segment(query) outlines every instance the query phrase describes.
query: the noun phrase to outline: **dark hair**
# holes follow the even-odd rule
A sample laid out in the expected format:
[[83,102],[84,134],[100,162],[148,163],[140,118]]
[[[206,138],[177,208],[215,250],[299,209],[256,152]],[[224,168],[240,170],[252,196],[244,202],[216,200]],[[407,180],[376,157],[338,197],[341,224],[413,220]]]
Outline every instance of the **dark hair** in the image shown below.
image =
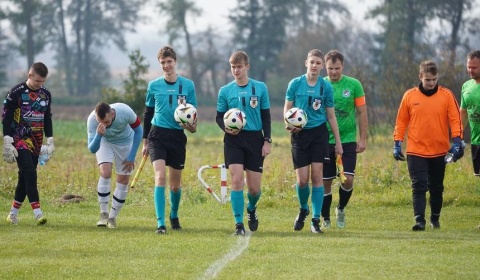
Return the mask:
[[172,47],[168,46],[164,46],[158,51],[157,58],[159,60],[163,58],[170,57],[176,61],[177,60],[177,56],[176,53]]
[[339,51],[335,50],[330,50],[325,56],[325,61],[332,60],[333,63],[336,63],[337,60],[339,60],[343,66],[344,60],[344,56]]
[[470,60],[475,58],[480,59],[480,50],[473,50],[475,51],[471,51],[467,56],[467,59],[471,59]]
[[245,62],[245,64],[249,64],[249,58],[245,51],[236,51],[230,56],[229,61],[229,63],[234,64],[239,64],[243,62]]
[[323,52],[319,49],[313,49],[308,52],[307,58],[313,56],[314,56],[318,57],[322,59],[322,61],[324,60],[324,56]]
[[37,62],[33,64],[32,63],[31,70],[43,78],[46,78],[48,74],[48,69],[46,65],[44,63],[40,62]]
[[437,66],[435,62],[431,60],[426,60],[421,63],[419,67],[419,74],[421,75],[427,73],[429,73],[433,75],[437,75],[438,71],[438,70]]
[[95,109],[96,115],[97,115],[99,119],[103,120],[106,116],[106,114],[110,112],[111,110],[111,109],[110,105],[103,102],[99,102],[98,104],[97,102]]

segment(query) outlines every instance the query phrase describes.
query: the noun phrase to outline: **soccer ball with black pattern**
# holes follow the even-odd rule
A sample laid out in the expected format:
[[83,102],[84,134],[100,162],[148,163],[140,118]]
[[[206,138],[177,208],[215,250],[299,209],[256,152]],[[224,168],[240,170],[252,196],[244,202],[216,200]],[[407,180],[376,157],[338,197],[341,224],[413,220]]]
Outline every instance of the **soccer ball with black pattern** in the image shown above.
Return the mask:
[[287,127],[291,129],[296,128],[303,128],[307,123],[308,119],[307,115],[304,110],[303,110],[299,108],[295,107],[290,109],[285,113],[284,119],[287,126]]
[[223,119],[224,119],[224,124],[226,128],[234,130],[241,130],[245,127],[247,120],[244,112],[237,108],[232,108],[226,112]]
[[185,104],[181,103],[175,110],[174,115],[175,120],[179,125],[182,124],[187,124],[194,125],[197,120],[197,111],[195,107],[191,104],[187,103]]

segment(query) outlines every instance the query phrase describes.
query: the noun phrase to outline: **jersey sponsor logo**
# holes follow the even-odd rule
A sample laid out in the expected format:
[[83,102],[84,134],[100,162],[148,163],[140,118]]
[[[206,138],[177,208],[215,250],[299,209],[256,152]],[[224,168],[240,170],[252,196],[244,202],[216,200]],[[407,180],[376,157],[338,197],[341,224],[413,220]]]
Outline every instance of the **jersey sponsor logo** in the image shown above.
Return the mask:
[[258,97],[256,96],[251,96],[250,99],[250,105],[252,108],[256,108],[258,105]]
[[342,96],[345,98],[347,98],[351,96],[351,94],[350,90],[347,89],[342,92]]

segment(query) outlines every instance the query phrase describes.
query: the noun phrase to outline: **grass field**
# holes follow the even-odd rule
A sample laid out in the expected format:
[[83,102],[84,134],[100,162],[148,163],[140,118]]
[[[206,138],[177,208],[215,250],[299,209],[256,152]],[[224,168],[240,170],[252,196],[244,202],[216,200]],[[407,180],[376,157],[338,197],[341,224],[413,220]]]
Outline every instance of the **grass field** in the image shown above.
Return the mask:
[[[94,156],[86,149],[86,131],[84,122],[62,121],[55,123],[56,155],[47,165],[38,168],[42,208],[48,218],[48,224],[40,228],[35,225],[32,213],[27,201],[20,211],[20,224],[14,227],[5,221],[11,202],[16,181],[16,167],[2,162],[0,166],[0,216],[0,264],[0,279],[256,279],[410,279],[415,278],[438,279],[480,279],[480,231],[476,227],[480,221],[480,184],[472,174],[469,153],[460,161],[447,167],[445,183],[444,207],[441,219],[442,229],[436,230],[428,229],[424,232],[412,232],[413,219],[410,184],[405,163],[396,162],[392,159],[390,130],[370,137],[367,151],[359,156],[355,190],[347,209],[347,227],[341,230],[334,227],[322,235],[314,235],[306,228],[300,232],[294,232],[292,228],[298,209],[296,194],[291,187],[295,180],[289,152],[289,140],[280,123],[274,123],[274,151],[266,160],[262,196],[258,209],[260,224],[259,230],[244,237],[231,236],[234,226],[230,205],[219,205],[202,186],[197,179],[197,171],[202,165],[222,163],[222,143],[220,130],[210,123],[200,123],[198,133],[189,136],[187,163],[183,178],[184,190],[179,214],[183,228],[181,232],[168,231],[168,235],[157,235],[153,204],[153,173],[150,163],[146,165],[136,187],[130,190],[126,204],[117,220],[118,228],[113,230],[95,227],[99,212],[96,200],[96,185],[98,174]],[[213,188],[219,185],[219,170],[206,170],[205,177]],[[65,194],[75,194],[85,198],[84,202],[63,204],[58,199]],[[333,206],[337,203],[338,194],[335,186]]]

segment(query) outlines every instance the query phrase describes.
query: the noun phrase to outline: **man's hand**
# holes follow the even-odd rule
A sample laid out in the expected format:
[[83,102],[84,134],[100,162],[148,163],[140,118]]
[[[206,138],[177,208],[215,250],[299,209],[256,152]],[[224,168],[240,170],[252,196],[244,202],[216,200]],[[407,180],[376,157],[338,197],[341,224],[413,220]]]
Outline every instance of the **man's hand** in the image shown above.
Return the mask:
[[124,160],[122,163],[123,164],[122,171],[128,172],[132,172],[133,171],[135,166],[135,162],[133,161]]
[[393,151],[393,155],[395,159],[396,160],[405,161],[405,158],[403,154],[402,153],[401,147],[402,141],[400,141],[396,140],[394,146]]
[[48,137],[47,140],[46,148],[46,152],[49,158],[51,158],[53,156],[54,150],[55,150],[53,137]]
[[101,123],[98,124],[100,125],[98,125],[96,130],[97,134],[102,135],[100,136],[104,136],[104,135],[106,132],[106,128],[105,124]]
[[225,132],[231,135],[236,135],[242,130],[236,129],[232,129],[225,127]]
[[453,155],[452,159],[454,163],[455,162],[464,156],[464,149],[465,145],[463,141],[462,141],[460,137],[454,137],[453,140],[453,144],[450,149],[449,152]]
[[285,128],[289,133],[294,134],[295,134],[301,131],[302,129],[303,128],[299,128],[293,127],[294,128],[287,126],[285,126]]
[[13,146],[13,143],[14,141],[12,137],[7,135],[8,136],[4,136],[3,151],[3,158],[5,162],[10,163],[15,163],[16,161],[16,157],[18,157],[18,153],[17,149]]

